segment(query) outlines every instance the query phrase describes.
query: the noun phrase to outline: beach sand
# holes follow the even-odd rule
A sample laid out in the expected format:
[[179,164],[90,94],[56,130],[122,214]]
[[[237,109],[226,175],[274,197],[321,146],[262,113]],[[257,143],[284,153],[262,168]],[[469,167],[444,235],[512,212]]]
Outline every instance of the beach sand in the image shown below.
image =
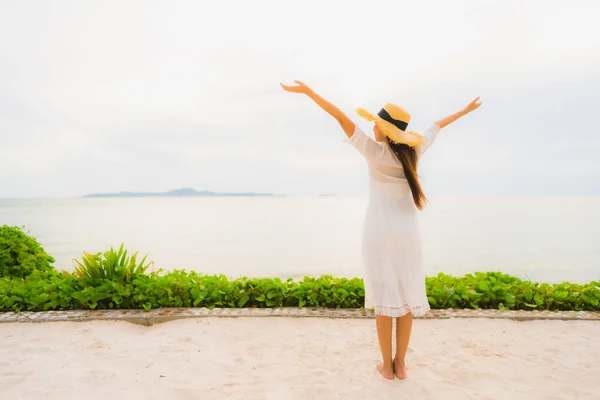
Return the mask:
[[462,399],[600,399],[600,321],[517,321],[485,319],[415,320],[407,361],[409,378],[405,381],[383,379],[374,368],[380,359],[374,320],[356,319],[274,318],[209,318],[178,320],[148,327],[124,322],[98,321],[88,322],[0,323],[0,399],[145,399]]

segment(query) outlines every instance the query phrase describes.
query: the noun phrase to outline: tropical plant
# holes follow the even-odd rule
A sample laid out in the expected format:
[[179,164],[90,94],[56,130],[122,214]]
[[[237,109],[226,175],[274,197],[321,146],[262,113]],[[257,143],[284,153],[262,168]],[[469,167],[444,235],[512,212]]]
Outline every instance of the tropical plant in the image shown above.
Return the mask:
[[136,275],[144,274],[153,262],[145,264],[147,255],[143,257],[141,261],[137,264],[137,251],[132,255],[128,256],[123,243],[117,252],[111,247],[107,252],[92,254],[84,251],[81,261],[74,259],[74,261],[77,265],[75,268],[75,274],[88,283],[94,283],[103,280],[107,280],[125,283],[129,283]]

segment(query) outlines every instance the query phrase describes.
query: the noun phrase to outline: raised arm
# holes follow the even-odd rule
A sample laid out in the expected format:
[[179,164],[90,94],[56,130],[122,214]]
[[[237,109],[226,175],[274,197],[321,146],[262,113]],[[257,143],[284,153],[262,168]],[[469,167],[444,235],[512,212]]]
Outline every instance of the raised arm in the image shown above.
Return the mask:
[[440,130],[461,117],[471,112],[478,108],[481,104],[478,97],[471,102],[462,110],[438,121],[427,130],[428,131],[423,132],[423,143],[417,147],[417,152],[420,157],[434,142]]
[[324,110],[338,121],[348,138],[352,137],[355,130],[355,125],[341,110],[320,96],[302,82],[295,80],[296,85],[290,86],[282,84],[281,85],[283,89],[289,92],[305,94]]
[[471,112],[478,108],[481,104],[478,97],[470,103],[462,110],[458,112],[448,116],[436,122],[436,123],[441,129],[448,125],[454,122],[461,117]]

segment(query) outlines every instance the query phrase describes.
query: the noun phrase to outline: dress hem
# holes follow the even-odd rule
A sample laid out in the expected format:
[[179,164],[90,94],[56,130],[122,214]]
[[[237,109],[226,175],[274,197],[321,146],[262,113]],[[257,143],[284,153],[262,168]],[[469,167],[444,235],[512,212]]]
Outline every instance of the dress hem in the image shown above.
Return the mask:
[[430,310],[430,306],[420,306],[412,307],[407,305],[399,307],[381,306],[375,305],[375,314],[378,315],[396,318],[402,317],[412,312],[413,317],[419,317],[423,315]]

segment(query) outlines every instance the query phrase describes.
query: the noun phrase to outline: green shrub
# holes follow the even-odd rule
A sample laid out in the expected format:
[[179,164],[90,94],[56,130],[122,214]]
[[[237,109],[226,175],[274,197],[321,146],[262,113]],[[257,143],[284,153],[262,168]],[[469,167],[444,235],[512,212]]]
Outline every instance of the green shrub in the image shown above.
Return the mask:
[[[364,305],[365,292],[362,279],[335,278],[329,275],[318,277],[307,277],[299,281],[288,279],[284,281],[278,278],[240,278],[232,280],[223,275],[213,276],[179,270],[168,272],[158,271],[146,274],[151,263],[145,264],[146,257],[137,263],[137,252],[129,257],[122,244],[118,252],[112,248],[107,252],[94,254],[84,253],[73,274],[55,271],[50,265],[54,260],[44,252],[37,242],[19,229],[4,226],[0,230],[0,263],[2,274],[0,278],[0,311],[32,311],[94,309],[145,309],[179,307],[235,308],[254,307],[258,308],[289,307],[360,308]],[[434,277],[427,277],[425,283],[429,302],[432,309],[461,308],[472,308],[512,310],[555,310],[600,311],[600,282],[591,282],[583,285],[567,283],[551,284],[526,281],[498,272],[477,273],[456,277],[441,273]]]
[[51,264],[55,262],[54,258],[48,255],[36,239],[24,233],[20,227],[13,227],[6,225],[0,226],[0,277],[25,277],[29,275],[34,271],[41,271],[41,272],[53,270]]
[[163,307],[222,307],[226,308],[247,307],[297,307],[307,306],[338,308],[360,308],[364,299],[362,280],[358,279],[334,278],[328,275],[317,278],[304,278],[300,283],[290,279],[285,281],[275,278],[250,279],[246,278],[230,280],[223,275],[211,276],[179,270],[162,274],[155,272],[148,274],[139,274],[129,282],[114,281],[103,279],[91,281],[74,274],[59,272],[34,274],[24,279],[0,278],[0,311],[9,311],[77,309],[149,309]]
[[[287,307],[362,308],[364,303],[364,289],[362,279],[335,278],[329,275],[316,278],[306,277],[300,281],[265,278],[242,278],[231,280],[222,275],[211,276],[180,270],[162,273],[139,274],[129,281],[101,279],[91,281],[74,274],[59,272],[35,272],[26,278],[0,278],[0,311],[25,311],[79,309],[145,309],[179,307],[237,308],[254,307],[258,308]],[[455,277],[443,274],[427,278],[426,285],[430,304],[433,309],[458,308],[480,308],[484,309],[600,311],[600,282],[591,282],[585,285],[564,283],[554,285],[534,283],[496,272],[479,273],[462,277]]]
[[144,256],[139,265],[136,261],[138,252],[128,256],[123,244],[122,244],[117,252],[111,247],[108,252],[92,254],[85,252],[82,258],[82,261],[74,260],[77,264],[75,268],[75,273],[85,282],[92,285],[105,279],[111,281],[123,283],[127,283],[139,275],[145,273],[152,263],[144,264],[147,256]]
[[593,282],[583,285],[566,282],[558,284],[541,283],[526,281],[499,272],[477,273],[458,278],[441,273],[436,277],[427,277],[426,282],[428,297],[431,307],[439,309],[452,308],[474,308],[512,310],[531,310],[535,309],[550,310],[600,311],[600,282]]
[[76,294],[77,289],[72,278],[65,274],[54,271],[45,272],[35,271],[26,278],[0,278],[0,310],[5,311],[31,311],[64,310],[75,309],[73,301],[73,295]]

